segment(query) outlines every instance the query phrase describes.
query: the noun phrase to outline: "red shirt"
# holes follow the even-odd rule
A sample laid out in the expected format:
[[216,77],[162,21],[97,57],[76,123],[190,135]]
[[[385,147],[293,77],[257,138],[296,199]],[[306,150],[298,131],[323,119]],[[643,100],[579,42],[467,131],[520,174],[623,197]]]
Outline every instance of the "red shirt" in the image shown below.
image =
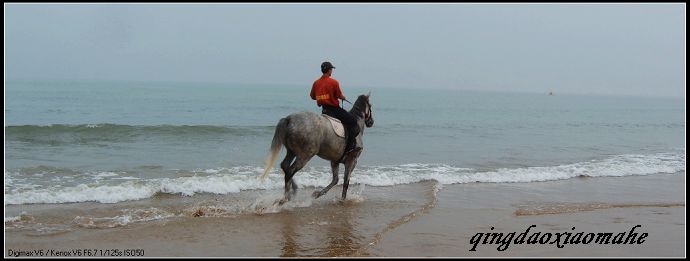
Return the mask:
[[316,80],[313,84],[310,94],[311,98],[316,101],[319,106],[324,104],[339,107],[339,103],[338,98],[345,99],[340,89],[338,81],[334,79],[327,75],[323,75],[323,76]]

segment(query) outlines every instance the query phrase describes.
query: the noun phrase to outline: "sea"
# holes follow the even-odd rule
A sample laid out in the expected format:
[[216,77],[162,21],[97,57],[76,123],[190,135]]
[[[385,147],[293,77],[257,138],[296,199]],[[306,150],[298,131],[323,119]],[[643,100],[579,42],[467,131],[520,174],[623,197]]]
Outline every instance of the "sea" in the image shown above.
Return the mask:
[[[321,112],[309,95],[310,85],[249,85],[245,84],[77,81],[6,81],[4,116],[4,203],[6,208],[13,207],[16,213],[4,216],[6,223],[22,219],[21,206],[39,205],[48,206],[88,202],[99,206],[167,197],[193,198],[208,195],[231,195],[246,191],[281,194],[283,186],[283,175],[278,165],[285,152],[283,148],[266,181],[261,183],[260,178],[277,122],[289,114],[302,111]],[[453,90],[423,86],[416,88],[372,88],[343,86],[343,93],[351,100],[369,92],[375,124],[364,130],[364,148],[350,181],[353,186],[391,187],[429,181],[445,184],[483,183],[531,183],[587,177],[620,177],[646,175],[685,175],[686,166],[685,137],[685,97],[668,98],[485,91]],[[325,187],[331,179],[329,162],[315,156],[294,178],[299,187]],[[155,214],[139,216],[143,220],[169,217]],[[129,217],[144,210],[140,209],[131,211]]]

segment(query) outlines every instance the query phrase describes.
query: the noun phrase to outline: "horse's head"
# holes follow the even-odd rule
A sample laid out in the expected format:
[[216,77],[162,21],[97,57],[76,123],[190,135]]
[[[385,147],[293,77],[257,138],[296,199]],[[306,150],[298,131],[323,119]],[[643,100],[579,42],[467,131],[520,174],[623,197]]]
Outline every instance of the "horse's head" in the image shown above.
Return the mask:
[[372,110],[372,106],[370,100],[370,96],[371,92],[369,92],[366,96],[366,100],[367,108],[365,114],[365,123],[366,127],[372,127],[374,123],[373,115]]
[[355,103],[355,107],[360,111],[362,112],[362,116],[364,119],[366,127],[372,127],[374,123],[373,115],[372,112],[372,108],[370,100],[370,96],[371,92],[370,92],[366,95],[360,95]]

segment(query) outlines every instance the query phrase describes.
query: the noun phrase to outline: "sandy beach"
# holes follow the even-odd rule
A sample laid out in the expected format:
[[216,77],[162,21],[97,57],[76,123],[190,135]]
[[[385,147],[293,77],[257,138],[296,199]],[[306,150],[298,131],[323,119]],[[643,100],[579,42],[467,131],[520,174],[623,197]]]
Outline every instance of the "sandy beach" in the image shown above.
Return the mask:
[[[686,257],[686,134],[687,130],[685,4],[527,4],[523,5],[445,4],[235,4],[164,5],[36,4],[5,5],[4,150],[4,254],[5,258],[42,257],[255,257],[345,257],[368,258],[405,257]],[[356,156],[333,162],[354,142],[363,149]],[[297,190],[285,204],[285,184]],[[344,179],[348,179],[347,199],[342,199]],[[324,113],[341,120],[330,122]],[[329,193],[318,193],[332,183]]]
[[[212,195],[185,197],[173,195],[162,195],[153,199],[115,204],[74,204],[9,206],[6,211],[25,214],[18,220],[5,222],[5,256],[30,253],[38,249],[50,254],[81,255],[111,255],[142,254],[147,257],[168,256],[294,257],[299,256],[397,256],[402,257],[537,256],[572,257],[578,256],[637,257],[679,257],[685,255],[685,208],[684,195],[685,173],[663,175],[596,178],[580,178],[558,181],[530,183],[483,183],[448,185],[442,186],[433,181],[390,187],[352,186],[350,199],[343,202],[336,199],[342,189],[338,186],[325,196],[313,201],[308,196],[312,189],[302,189],[296,200],[280,208],[271,209],[270,198],[279,196],[279,192],[253,191],[228,196]],[[497,251],[498,244],[477,244],[473,252],[471,240],[478,233],[522,233],[532,225],[531,232],[552,233],[572,232],[597,233],[625,233],[638,224],[635,232],[649,234],[642,244],[572,244],[559,248],[554,244],[511,244],[503,251]],[[171,218],[126,223],[98,217],[111,215],[124,208],[141,207],[152,203],[168,206],[167,211],[178,214]],[[254,203],[239,209],[230,207],[234,203],[253,199]]]

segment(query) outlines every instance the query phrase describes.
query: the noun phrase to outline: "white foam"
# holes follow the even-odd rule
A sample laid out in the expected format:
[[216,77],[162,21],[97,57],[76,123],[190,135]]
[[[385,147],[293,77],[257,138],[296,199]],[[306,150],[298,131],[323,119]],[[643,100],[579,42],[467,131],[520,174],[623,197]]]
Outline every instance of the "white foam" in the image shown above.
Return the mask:
[[[619,155],[604,159],[556,166],[513,168],[503,168],[483,172],[468,168],[456,167],[444,164],[423,164],[419,163],[387,166],[359,166],[354,170],[350,183],[374,186],[388,186],[418,182],[426,180],[434,180],[442,184],[481,182],[501,183],[508,182],[535,182],[567,179],[580,176],[594,177],[644,175],[663,173],[673,173],[685,171],[685,150],[675,153],[662,153],[650,155]],[[83,184],[72,187],[53,187],[14,191],[10,190],[5,196],[5,204],[52,203],[63,203],[92,201],[104,203],[111,203],[148,198],[159,192],[189,196],[199,193],[214,193],[219,194],[236,193],[244,190],[267,189],[283,189],[283,174],[275,168],[269,175],[267,181],[262,184],[259,178],[263,171],[261,167],[247,166],[239,167],[211,169],[195,171],[210,174],[187,177],[127,181],[117,184]],[[331,181],[330,167],[313,168],[309,167],[299,172],[295,177],[296,183],[301,187],[323,187]],[[342,183],[342,168],[341,173],[340,183]]]
[[21,216],[15,216],[11,217],[4,217],[4,221],[5,223],[10,222],[15,222],[21,220]]
[[94,180],[99,180],[110,177],[114,177],[119,176],[119,174],[112,172],[98,172],[100,173],[93,174],[91,175]]
[[173,214],[153,207],[148,209],[128,209],[122,210],[123,214],[113,217],[84,217],[78,216],[74,218],[73,222],[79,226],[89,228],[110,228],[114,227],[125,226],[131,223],[142,222],[165,219],[176,216]]
[[49,203],[64,203],[93,201],[103,203],[113,203],[130,200],[135,200],[147,198],[152,196],[160,189],[147,183],[132,182],[130,181],[115,185],[91,185],[81,184],[74,187],[48,188],[26,191],[15,193],[9,193],[5,195],[5,204]]
[[20,215],[18,216],[14,216],[4,217],[4,222],[7,223],[20,223],[29,222],[34,220],[33,216],[30,215],[23,211],[22,211]]
[[136,177],[124,176],[126,177],[121,177],[113,178],[111,179],[118,180],[140,180],[141,178]]

